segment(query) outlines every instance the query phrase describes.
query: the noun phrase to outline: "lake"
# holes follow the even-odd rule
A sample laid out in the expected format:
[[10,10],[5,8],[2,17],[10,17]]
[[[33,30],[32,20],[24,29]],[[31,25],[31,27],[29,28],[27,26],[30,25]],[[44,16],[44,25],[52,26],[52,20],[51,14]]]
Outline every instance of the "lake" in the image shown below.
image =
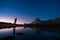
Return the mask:
[[[17,27],[16,30],[15,40],[46,40],[44,39],[48,40],[47,39],[51,40],[55,39],[53,40],[59,40],[60,38],[60,34],[58,34],[51,32],[42,31],[38,33],[37,33],[33,30],[30,28]],[[10,29],[0,29],[0,38],[2,38],[8,36],[13,36],[13,28],[8,28]],[[21,33],[19,34],[17,36],[17,33]],[[21,34],[21,35],[20,36],[20,34]]]

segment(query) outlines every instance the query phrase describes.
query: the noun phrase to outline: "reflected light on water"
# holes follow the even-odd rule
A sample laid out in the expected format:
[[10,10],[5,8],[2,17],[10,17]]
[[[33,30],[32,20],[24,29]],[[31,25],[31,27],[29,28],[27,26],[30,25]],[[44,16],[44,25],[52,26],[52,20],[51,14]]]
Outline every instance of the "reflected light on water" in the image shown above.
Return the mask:
[[[9,28],[5,29],[0,29],[0,33],[6,32],[4,33],[9,32],[13,31],[13,28]],[[25,29],[22,27],[16,27],[18,28],[14,28],[17,30]]]
[[23,27],[16,27],[16,30],[23,29],[25,28]]
[[[9,36],[13,35],[13,28],[8,28],[10,29],[6,28],[8,29],[0,29],[0,37]],[[20,27],[18,28],[17,26],[16,31],[16,33],[18,29],[19,30],[24,29]]]
[[8,28],[10,29],[6,28],[8,29],[0,29],[0,33],[3,32],[1,33],[6,32],[12,31],[13,28]]

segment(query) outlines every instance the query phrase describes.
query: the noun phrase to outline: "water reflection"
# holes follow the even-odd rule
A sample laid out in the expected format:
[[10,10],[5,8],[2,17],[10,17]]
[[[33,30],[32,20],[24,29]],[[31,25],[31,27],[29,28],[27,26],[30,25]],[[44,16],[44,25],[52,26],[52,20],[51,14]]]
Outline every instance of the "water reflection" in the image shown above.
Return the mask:
[[[52,40],[54,38],[60,39],[60,34],[57,34],[52,32],[48,32],[44,31],[38,33],[40,34],[38,34],[33,30],[30,28],[17,27],[16,29],[16,33],[17,33],[24,33],[24,35],[22,35],[18,34],[20,35],[15,35],[15,40],[19,40],[28,39],[32,40],[33,38],[33,40],[37,39],[42,40],[49,38],[49,40]],[[0,38],[3,37],[8,36],[12,36],[13,34],[13,28],[9,28],[11,29],[0,29]]]
[[[0,39],[2,37],[9,36],[13,35],[13,28],[8,28],[10,29],[0,29]],[[21,33],[21,32],[25,33],[29,33],[29,32],[33,33],[32,29],[28,28],[24,29],[26,28],[21,27],[17,27],[16,29],[16,33]]]
[[3,37],[12,35],[12,29],[14,28],[10,28],[8,29],[0,29],[0,38]]

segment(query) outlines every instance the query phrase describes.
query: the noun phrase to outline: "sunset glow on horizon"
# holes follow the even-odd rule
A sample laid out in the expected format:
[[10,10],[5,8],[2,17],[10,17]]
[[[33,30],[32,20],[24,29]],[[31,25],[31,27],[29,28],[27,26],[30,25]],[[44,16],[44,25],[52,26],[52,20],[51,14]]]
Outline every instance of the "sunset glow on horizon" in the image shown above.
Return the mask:
[[[8,17],[0,17],[0,22],[5,22],[10,23],[14,23],[14,19],[16,18]],[[25,22],[21,19],[17,19],[16,25],[17,24],[24,24]]]

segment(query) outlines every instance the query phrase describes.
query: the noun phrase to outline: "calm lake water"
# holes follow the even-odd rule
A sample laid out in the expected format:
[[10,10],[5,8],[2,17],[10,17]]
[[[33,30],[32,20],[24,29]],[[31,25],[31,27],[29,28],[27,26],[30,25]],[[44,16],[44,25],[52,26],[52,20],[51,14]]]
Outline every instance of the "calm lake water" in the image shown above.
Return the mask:
[[[24,35],[15,35],[15,40],[21,40],[31,38],[36,39],[34,38],[41,40],[49,38],[47,39],[52,40],[54,39],[52,38],[55,38],[60,39],[60,34],[57,34],[52,32],[48,32],[44,31],[37,33],[33,30],[30,28],[17,27],[16,29],[16,33],[24,33]],[[10,29],[0,29],[0,38],[1,38],[8,36],[12,36],[13,34],[13,28],[8,28]]]

